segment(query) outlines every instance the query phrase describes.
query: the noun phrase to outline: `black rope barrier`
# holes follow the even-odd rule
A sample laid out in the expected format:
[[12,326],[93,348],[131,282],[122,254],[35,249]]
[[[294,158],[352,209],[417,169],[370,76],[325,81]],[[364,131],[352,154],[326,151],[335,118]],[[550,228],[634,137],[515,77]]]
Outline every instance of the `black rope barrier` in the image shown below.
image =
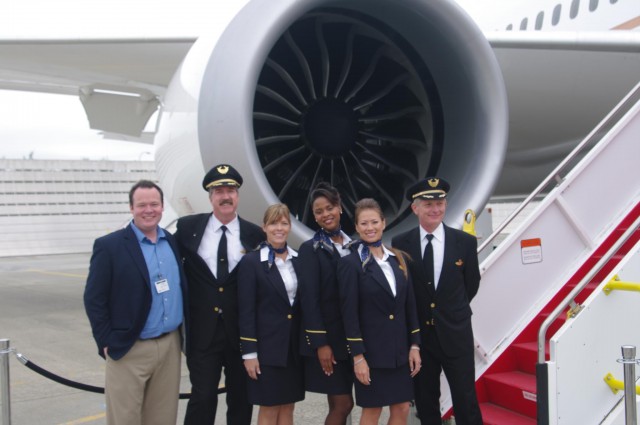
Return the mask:
[[[53,381],[66,386],[89,392],[104,394],[105,390],[104,387],[99,387],[81,383],[67,379],[51,372],[37,365],[20,353],[16,353],[16,356],[21,363],[31,370]],[[189,393],[179,393],[179,399],[189,399],[192,395]],[[223,387],[218,389],[218,394],[223,394],[227,390]]]

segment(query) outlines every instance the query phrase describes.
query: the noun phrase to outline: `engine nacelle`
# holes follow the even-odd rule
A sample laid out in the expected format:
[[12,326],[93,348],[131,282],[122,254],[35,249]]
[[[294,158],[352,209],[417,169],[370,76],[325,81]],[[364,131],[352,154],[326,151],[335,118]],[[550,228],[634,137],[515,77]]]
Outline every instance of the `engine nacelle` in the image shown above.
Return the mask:
[[452,183],[446,222],[459,228],[465,209],[482,210],[498,179],[506,150],[508,117],[506,94],[501,74],[489,44],[471,19],[454,2],[417,0],[252,0],[223,28],[214,28],[194,45],[170,85],[164,101],[156,143],[156,160],[159,176],[169,201],[180,215],[212,210],[200,181],[211,166],[224,162],[234,165],[245,178],[240,193],[240,215],[259,224],[266,206],[281,201],[288,205],[296,219],[289,239],[293,247],[310,237],[314,222],[308,203],[309,192],[319,180],[329,181],[340,190],[344,202],[343,229],[353,231],[353,204],[359,199],[372,196],[382,205],[387,223],[387,237],[416,224],[404,195],[406,187],[422,177],[437,175]]

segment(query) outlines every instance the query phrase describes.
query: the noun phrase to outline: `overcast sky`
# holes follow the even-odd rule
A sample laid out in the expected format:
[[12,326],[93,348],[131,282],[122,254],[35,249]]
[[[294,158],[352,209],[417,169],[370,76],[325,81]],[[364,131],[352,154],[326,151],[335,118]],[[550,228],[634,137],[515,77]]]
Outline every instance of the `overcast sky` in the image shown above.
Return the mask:
[[[205,29],[213,10],[211,5],[224,0],[182,0],[178,1],[136,0],[6,0],[0,7],[0,39],[31,38],[101,37],[196,36]],[[153,146],[149,145],[103,139],[99,132],[89,129],[87,120],[78,97],[58,95],[5,91],[0,90],[0,158],[70,159],[153,160]],[[476,20],[485,23],[490,22],[490,16],[483,13],[482,3],[477,0],[457,0]],[[512,7],[514,2],[501,0],[493,2]]]

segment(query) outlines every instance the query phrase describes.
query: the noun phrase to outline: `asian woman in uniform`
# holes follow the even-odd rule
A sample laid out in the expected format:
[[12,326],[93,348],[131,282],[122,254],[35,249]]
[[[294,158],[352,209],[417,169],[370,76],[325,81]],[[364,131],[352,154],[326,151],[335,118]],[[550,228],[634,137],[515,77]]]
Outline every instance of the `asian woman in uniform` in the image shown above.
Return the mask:
[[386,247],[382,243],[385,220],[381,208],[375,200],[368,198],[356,202],[355,215],[356,230],[361,240],[354,243],[356,250],[338,262],[337,273],[342,304],[342,311],[348,348],[352,357],[355,380],[356,404],[362,407],[361,425],[377,425],[383,406],[389,406],[390,414],[388,424],[407,424],[410,402],[413,398],[413,379],[420,370],[420,336],[413,287],[407,271],[406,261],[403,253]]

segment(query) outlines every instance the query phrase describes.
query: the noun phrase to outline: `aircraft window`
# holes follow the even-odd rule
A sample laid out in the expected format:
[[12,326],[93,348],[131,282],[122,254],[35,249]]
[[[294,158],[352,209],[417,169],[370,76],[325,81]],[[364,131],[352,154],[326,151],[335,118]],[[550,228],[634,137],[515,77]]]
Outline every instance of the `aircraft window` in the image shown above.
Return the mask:
[[598,6],[598,0],[590,0],[589,5],[589,10],[592,12],[596,10]]
[[610,0],[610,4],[614,4],[617,3],[618,0]]
[[527,28],[528,23],[528,19],[526,18],[524,18],[521,22],[520,26],[520,30],[526,30]]
[[570,11],[570,17],[571,19],[575,19],[577,17],[579,9],[579,6],[580,0],[573,0],[571,4]]
[[544,17],[544,13],[542,10],[537,16],[536,20],[535,27],[536,30],[540,30],[542,28]]
[[507,31],[509,31],[513,30],[513,24],[509,24],[506,28]]
[[562,8],[561,4],[557,4],[554,8],[552,16],[552,25],[555,26],[559,23],[561,12],[561,8]]

